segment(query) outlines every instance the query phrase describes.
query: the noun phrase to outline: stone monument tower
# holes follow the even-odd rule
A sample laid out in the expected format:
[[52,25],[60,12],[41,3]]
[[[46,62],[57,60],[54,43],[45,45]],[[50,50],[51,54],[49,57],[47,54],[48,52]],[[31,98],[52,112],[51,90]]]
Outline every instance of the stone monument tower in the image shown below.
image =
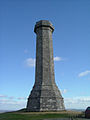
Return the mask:
[[57,86],[56,87],[54,72],[54,68],[53,53],[52,36],[53,30],[54,32],[54,28],[53,26],[49,21],[45,20],[42,20],[38,22],[37,21],[34,30],[37,36],[36,39],[36,64],[35,79],[35,83],[28,99],[27,106],[27,111],[56,111],[65,110],[64,103],[63,99],[59,90]]

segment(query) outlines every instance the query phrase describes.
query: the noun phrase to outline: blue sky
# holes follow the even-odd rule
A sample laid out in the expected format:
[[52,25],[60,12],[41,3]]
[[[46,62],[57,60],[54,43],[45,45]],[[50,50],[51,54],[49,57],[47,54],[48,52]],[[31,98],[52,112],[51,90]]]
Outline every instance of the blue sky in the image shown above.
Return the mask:
[[90,0],[52,0],[14,0],[0,0],[0,109],[16,110],[22,108],[26,106],[27,99],[26,99],[29,95],[34,83],[35,79],[35,67],[34,62],[35,64],[36,44],[36,35],[34,32],[34,27],[36,22],[40,20],[48,20],[52,23],[55,28],[53,35],[53,42],[55,73],[55,80],[58,87],[60,89],[65,101],[65,108],[73,108],[84,109],[88,106],[90,106]]

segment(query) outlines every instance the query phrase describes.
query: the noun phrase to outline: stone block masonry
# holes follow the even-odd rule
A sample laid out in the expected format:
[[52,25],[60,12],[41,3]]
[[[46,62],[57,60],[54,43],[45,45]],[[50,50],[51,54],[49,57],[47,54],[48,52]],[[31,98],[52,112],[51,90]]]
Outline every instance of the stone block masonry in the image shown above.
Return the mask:
[[37,21],[34,30],[37,36],[36,37],[36,61],[35,78],[35,83],[31,92],[28,99],[27,106],[27,111],[58,111],[65,110],[64,103],[64,101],[58,88],[56,85],[55,80],[54,69],[53,52],[52,34],[54,30],[54,28],[52,24],[48,21],[46,20],[42,20],[38,22]]

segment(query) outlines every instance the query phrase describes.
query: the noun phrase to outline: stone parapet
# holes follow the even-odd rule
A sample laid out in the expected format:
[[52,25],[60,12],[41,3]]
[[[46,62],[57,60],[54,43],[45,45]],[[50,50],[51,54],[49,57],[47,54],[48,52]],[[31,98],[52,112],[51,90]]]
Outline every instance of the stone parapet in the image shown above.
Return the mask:
[[34,29],[35,34],[37,30],[37,28],[45,28],[43,29],[47,28],[50,28],[52,31],[53,33],[54,29],[54,28],[52,24],[47,20],[40,20],[38,23],[37,21]]

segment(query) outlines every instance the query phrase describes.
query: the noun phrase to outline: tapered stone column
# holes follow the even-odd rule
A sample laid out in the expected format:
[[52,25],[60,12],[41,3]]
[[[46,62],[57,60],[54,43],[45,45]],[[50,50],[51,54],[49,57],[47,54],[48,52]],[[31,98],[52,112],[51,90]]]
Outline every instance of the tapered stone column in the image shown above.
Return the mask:
[[35,26],[34,31],[35,32],[37,36],[36,41],[36,64],[35,79],[35,83],[28,99],[27,106],[27,111],[56,111],[65,110],[63,99],[59,90],[57,86],[56,87],[54,72],[54,68],[53,53],[52,36],[53,30],[54,32],[54,28],[53,26],[49,21],[45,20],[40,20],[42,21],[37,22]]

